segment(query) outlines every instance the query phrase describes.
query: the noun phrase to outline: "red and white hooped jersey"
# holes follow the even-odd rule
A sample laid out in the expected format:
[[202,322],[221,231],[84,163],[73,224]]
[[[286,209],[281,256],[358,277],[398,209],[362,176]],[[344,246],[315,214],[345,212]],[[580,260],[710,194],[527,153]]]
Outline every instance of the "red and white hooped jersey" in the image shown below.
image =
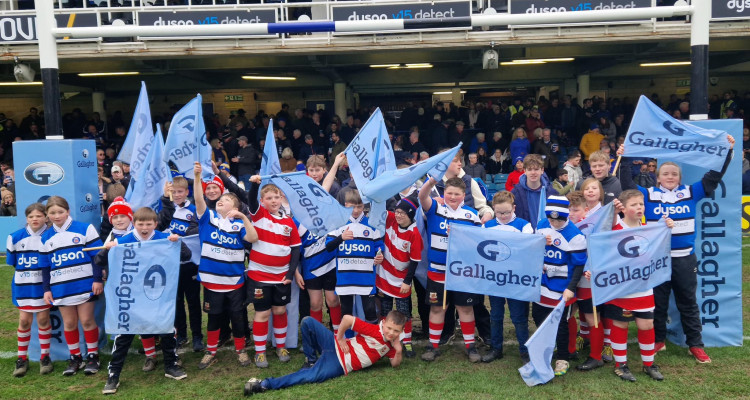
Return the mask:
[[249,261],[247,274],[249,278],[256,282],[274,284],[281,283],[288,272],[292,247],[300,246],[301,242],[297,227],[291,217],[284,214],[277,216],[273,215],[261,206],[257,212],[251,216],[254,227],[258,235],[258,241],[253,243]]
[[407,274],[408,267],[411,261],[417,262],[421,261],[421,254],[423,247],[422,239],[415,222],[406,228],[401,228],[396,221],[395,214],[389,210],[386,221],[386,232],[384,240],[385,247],[384,258],[383,262],[377,266],[377,271],[376,286],[382,292],[392,297],[403,298],[411,296],[411,289],[405,294],[400,293],[400,287]]

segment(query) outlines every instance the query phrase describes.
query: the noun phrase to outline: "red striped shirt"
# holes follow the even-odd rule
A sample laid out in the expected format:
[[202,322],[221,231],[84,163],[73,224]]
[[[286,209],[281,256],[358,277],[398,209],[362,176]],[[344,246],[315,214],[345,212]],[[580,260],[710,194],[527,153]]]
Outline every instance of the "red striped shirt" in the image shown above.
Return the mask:
[[396,352],[389,342],[384,339],[381,326],[367,323],[355,317],[355,321],[351,329],[359,335],[346,340],[350,350],[348,354],[344,354],[339,345],[338,341],[335,341],[338,358],[345,374],[368,367],[378,361],[381,357],[385,356],[389,358],[394,358]]
[[285,277],[289,269],[292,247],[300,246],[301,242],[297,228],[291,217],[285,215],[281,216],[274,216],[261,206],[257,213],[253,214],[251,218],[258,236],[258,241],[253,243],[247,273],[248,277],[256,282],[276,284],[281,282]]
[[388,212],[386,223],[385,246],[384,259],[377,269],[377,276],[376,285],[379,290],[392,297],[403,298],[411,296],[411,290],[405,294],[400,294],[400,286],[407,274],[408,267],[411,261],[420,261],[423,245],[421,237],[415,223],[406,228],[401,228],[396,221],[394,212]]

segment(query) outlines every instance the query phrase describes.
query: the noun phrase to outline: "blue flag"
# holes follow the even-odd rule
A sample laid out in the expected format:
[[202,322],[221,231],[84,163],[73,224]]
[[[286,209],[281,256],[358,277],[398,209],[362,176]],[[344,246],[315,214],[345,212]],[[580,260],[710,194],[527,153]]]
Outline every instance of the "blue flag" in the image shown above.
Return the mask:
[[160,334],[173,332],[174,328],[175,306],[180,264],[180,241],[172,242],[166,239],[156,240],[118,245],[111,249],[108,256],[109,264],[109,278],[105,287],[106,306],[105,329],[108,334]]
[[671,279],[671,231],[663,222],[628,229],[595,233],[588,238],[588,259],[599,260],[591,263],[591,282],[592,302],[597,305],[635,293],[645,291]]
[[[429,263],[428,254],[429,246],[425,245],[422,250],[421,257],[414,275],[415,278],[417,278],[424,288],[427,284],[427,274]],[[429,238],[426,227],[426,222],[421,204],[418,203],[418,208],[415,216],[415,220],[417,228],[420,233],[423,243],[428,244],[429,242]]]
[[386,171],[396,170],[395,159],[381,111],[379,107],[363,126],[359,132],[345,150],[351,174],[358,188],[364,187],[367,183]]
[[191,257],[190,262],[195,263],[193,264],[200,265],[201,251],[202,247],[198,233],[193,235],[183,236],[181,239],[184,244],[191,250]]
[[131,182],[126,193],[125,198],[130,204],[131,208],[135,210],[142,207],[148,207],[155,210],[159,207],[164,185],[167,181],[171,181],[171,174],[166,164],[163,160],[163,153],[164,145],[160,127],[157,123],[157,135],[153,136],[153,141],[147,157],[143,165],[144,166]]
[[588,237],[590,234],[605,231],[610,231],[612,228],[614,216],[614,202],[610,202],[600,208],[595,212],[584,219],[575,224],[584,236]]
[[647,157],[672,160],[681,163],[695,165],[717,171],[721,170],[726,159],[729,148],[726,131],[701,128],[695,125],[677,120],[669,115],[642,95],[640,98],[626,136],[624,157]]
[[269,181],[279,187],[287,197],[292,212],[299,221],[314,234],[321,237],[336,229],[348,223],[352,210],[344,207],[321,186],[303,172],[296,172],[279,175],[271,175]]
[[[270,119],[264,145],[261,164],[259,174],[263,177],[270,175],[277,175],[282,173],[278,156],[278,150],[276,145],[273,127],[273,120]],[[261,180],[261,187],[262,187],[270,182],[266,179]]]
[[558,327],[560,321],[563,317],[563,311],[566,304],[561,300],[525,344],[528,350],[530,361],[518,369],[519,372],[525,383],[529,386],[533,386],[546,383],[554,378],[554,371],[551,366],[552,357],[556,342]]
[[544,252],[546,240],[544,236],[502,231],[471,226],[452,224],[449,236],[445,280],[445,289],[456,291],[510,298],[522,301],[539,301],[541,292],[541,277],[543,272]]
[[202,115],[202,96],[197,95],[174,115],[170,125],[163,156],[164,162],[172,162],[179,173],[191,173],[194,162],[198,161],[202,163],[203,179],[212,179],[211,150],[207,141],[205,127]]
[[145,82],[141,82],[142,84],[136,107],[130,127],[117,159],[130,165],[131,176],[137,176],[142,166],[145,161],[151,145],[154,134]]
[[536,225],[538,225],[541,220],[546,219],[545,209],[546,207],[546,200],[547,198],[546,189],[545,185],[542,185],[540,192],[539,205]]
[[427,174],[439,181],[441,181],[445,172],[463,143],[459,143],[456,147],[436,155],[420,162],[408,168],[387,170],[380,174],[374,179],[365,184],[360,190],[366,197],[373,201],[379,201],[384,202],[406,188],[410,186],[419,179]]

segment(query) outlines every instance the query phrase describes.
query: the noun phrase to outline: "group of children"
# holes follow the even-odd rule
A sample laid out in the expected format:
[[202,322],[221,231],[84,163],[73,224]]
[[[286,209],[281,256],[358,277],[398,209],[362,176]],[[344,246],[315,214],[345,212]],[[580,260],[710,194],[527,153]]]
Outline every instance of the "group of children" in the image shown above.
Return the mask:
[[[194,205],[188,199],[189,181],[179,176],[166,185],[160,215],[145,207],[134,212],[123,199],[116,199],[109,207],[109,222],[114,226],[104,245],[93,226],[71,220],[68,202],[54,195],[44,205],[36,203],[26,209],[27,226],[7,237],[7,263],[14,266],[13,301],[20,311],[18,330],[18,356],[14,377],[26,374],[31,323],[36,314],[41,352],[40,371],[43,375],[54,370],[49,357],[50,328],[49,311],[53,305],[59,308],[71,357],[63,375],[72,375],[82,368],[87,375],[99,371],[98,345],[100,333],[94,318],[94,303],[103,290],[109,249],[118,244],[160,239],[177,240],[181,236],[197,233],[201,241],[199,265],[192,264],[190,250],[182,244],[178,305],[187,298],[194,350],[202,351],[200,310],[208,314],[206,351],[197,368],[204,369],[216,363],[221,332],[230,326],[239,365],[266,368],[270,324],[279,361],[288,363],[286,306],[290,301],[292,279],[310,295],[310,316],[300,323],[306,361],[302,370],[287,377],[249,380],[244,391],[248,394],[308,382],[317,382],[364,368],[386,355],[396,367],[403,357],[415,357],[411,339],[411,283],[425,248],[428,265],[425,297],[417,300],[429,305],[429,344],[420,358],[432,362],[441,355],[439,346],[445,318],[444,301],[456,308],[469,362],[489,362],[503,357],[503,322],[507,302],[523,361],[528,361],[529,311],[538,327],[562,298],[567,307],[578,308],[582,332],[579,336],[576,318],[563,318],[558,328],[555,375],[565,375],[580,336],[587,336],[591,354],[577,369],[585,371],[600,367],[611,352],[615,362],[615,373],[624,380],[635,381],[626,361],[627,323],[635,320],[644,372],[654,380],[664,379],[654,361],[654,353],[664,348],[666,329],[666,299],[674,288],[691,352],[699,362],[711,362],[701,347],[699,325],[696,333],[692,315],[689,268],[695,264],[693,223],[695,212],[669,216],[658,214],[662,204],[696,201],[712,193],[724,172],[709,171],[701,182],[689,186],[681,185],[679,165],[664,162],[658,173],[660,187],[643,189],[624,179],[617,192],[608,168],[599,168],[597,154],[590,156],[593,177],[578,183],[579,190],[560,197],[545,176],[541,157],[532,154],[523,158],[524,173],[512,191],[497,192],[491,202],[495,217],[482,224],[476,210],[464,204],[468,186],[460,177],[442,180],[443,196],[435,196],[436,179],[430,177],[417,191],[415,186],[402,192],[387,216],[385,233],[370,226],[358,191],[351,185],[339,189],[338,199],[353,210],[348,224],[320,238],[290,216],[280,189],[271,183],[261,187],[260,175],[251,177],[249,191],[239,190],[224,178],[202,182],[200,164],[195,164],[193,186]],[[482,356],[475,345],[474,304],[483,303],[485,296],[444,290],[448,234],[455,223],[547,237],[541,299],[533,304],[491,295],[491,350]],[[622,218],[615,217],[612,229],[626,229],[663,219],[677,231],[672,241],[673,277],[668,286],[627,296],[600,306],[595,319],[588,274],[583,271],[586,260],[586,236],[575,226],[613,199]],[[187,376],[175,351],[186,339],[186,327],[160,335],[166,376],[177,380]],[[117,335],[104,394],[117,392],[122,365],[134,335]],[[246,352],[247,304],[255,305],[251,332],[256,350],[252,361]],[[142,335],[147,370],[155,369],[155,336]],[[314,178],[329,191],[344,154],[338,156],[330,171],[319,172]],[[87,355],[85,363],[79,345],[78,322],[83,326]],[[323,302],[328,306],[332,333],[323,326]],[[365,320],[353,317],[357,297],[361,302]],[[548,193],[543,217],[537,216],[541,197]],[[424,221],[425,233],[416,228],[418,219]],[[204,288],[201,305],[196,281]],[[83,251],[101,245],[104,250]],[[691,298],[695,306],[695,282]]]

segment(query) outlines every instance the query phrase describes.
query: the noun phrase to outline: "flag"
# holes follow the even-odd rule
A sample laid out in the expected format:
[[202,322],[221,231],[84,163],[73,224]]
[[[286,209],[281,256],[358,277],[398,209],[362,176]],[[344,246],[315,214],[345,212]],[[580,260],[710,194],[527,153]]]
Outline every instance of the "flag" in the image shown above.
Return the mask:
[[[297,348],[299,345],[299,296],[300,290],[295,279],[292,279],[291,286],[291,292],[290,301],[286,306],[287,328],[285,347],[288,348]],[[269,333],[268,337],[269,337],[272,345],[276,348],[277,344],[275,335]],[[275,317],[271,312],[268,322],[269,327],[273,327],[273,318]]]
[[546,188],[544,184],[543,183],[540,192],[539,205],[536,225],[538,225],[541,220],[546,219],[545,209],[546,207],[546,198],[547,200]]
[[525,344],[528,350],[530,361],[518,369],[525,383],[529,386],[533,386],[546,383],[554,378],[554,371],[551,366],[552,357],[556,342],[558,327],[560,321],[563,317],[563,311],[566,304],[561,300]]
[[654,104],[645,96],[641,95],[626,136],[624,157],[647,157],[672,160],[681,163],[690,164],[717,171],[721,170],[730,150],[726,131],[701,128],[695,125],[675,119]]
[[125,197],[134,211],[142,207],[148,207],[155,210],[159,207],[164,185],[167,181],[171,181],[171,174],[166,163],[163,160],[163,153],[164,145],[160,127],[157,123],[157,135],[153,136],[152,143],[149,152],[139,173],[133,180],[132,178]]
[[370,210],[368,216],[368,225],[369,225],[379,231],[380,233],[385,234],[386,232],[386,222],[387,216],[386,201],[379,202],[375,201],[370,201]]
[[124,143],[116,159],[130,165],[131,176],[137,176],[137,175],[146,159],[154,134],[145,82],[141,82],[142,84],[141,89],[131,124]]
[[387,170],[380,174],[374,179],[365,184],[360,190],[365,196],[371,200],[384,202],[406,188],[410,186],[424,175],[428,174],[438,181],[442,180],[444,174],[450,164],[463,143],[459,143],[456,147],[436,155],[420,162],[408,168]]
[[583,234],[584,236],[589,237],[590,234],[598,232],[610,231],[612,228],[615,213],[614,212],[614,203],[610,202],[582,220],[575,224]]
[[428,255],[429,245],[429,238],[426,227],[426,223],[422,207],[420,203],[418,203],[418,208],[415,217],[416,226],[422,238],[423,246],[421,257],[414,275],[414,278],[418,279],[423,288],[427,286],[427,274],[429,263]]
[[358,188],[364,187],[366,183],[374,179],[385,171],[394,170],[396,169],[395,159],[381,111],[378,108],[363,126],[360,131],[348,146],[345,151],[350,170],[353,177]]
[[[271,175],[277,175],[282,173],[278,156],[279,155],[275,140],[275,137],[273,129],[273,120],[270,119],[263,149],[262,159],[259,174],[263,177]],[[261,187],[262,187],[270,182],[266,179],[261,179]]]
[[183,236],[181,239],[184,244],[191,250],[191,257],[190,262],[194,263],[195,265],[199,265],[201,256],[202,247],[198,233],[193,235]]
[[109,276],[105,288],[106,307],[105,326],[108,334],[160,334],[173,332],[174,328],[175,306],[180,264],[180,241],[172,242],[166,239],[116,245],[108,253],[109,266]]
[[352,210],[344,207],[321,186],[303,172],[273,175],[267,180],[280,188],[287,198],[293,215],[308,229],[317,236],[325,236],[330,232],[348,223]]
[[635,293],[645,291],[671,279],[671,231],[663,222],[628,229],[594,233],[588,239],[588,258],[594,260],[591,264],[591,282],[592,302],[597,305]]
[[164,149],[163,161],[173,163],[179,173],[187,173],[191,172],[196,161],[201,162],[203,171],[202,178],[206,180],[212,179],[211,150],[207,140],[202,114],[202,97],[198,95],[180,109],[172,118]]
[[453,224],[449,233],[446,266],[445,289],[456,291],[510,298],[522,301],[538,301],[540,297],[546,239],[541,235],[532,235],[515,232],[510,232],[471,226]]

